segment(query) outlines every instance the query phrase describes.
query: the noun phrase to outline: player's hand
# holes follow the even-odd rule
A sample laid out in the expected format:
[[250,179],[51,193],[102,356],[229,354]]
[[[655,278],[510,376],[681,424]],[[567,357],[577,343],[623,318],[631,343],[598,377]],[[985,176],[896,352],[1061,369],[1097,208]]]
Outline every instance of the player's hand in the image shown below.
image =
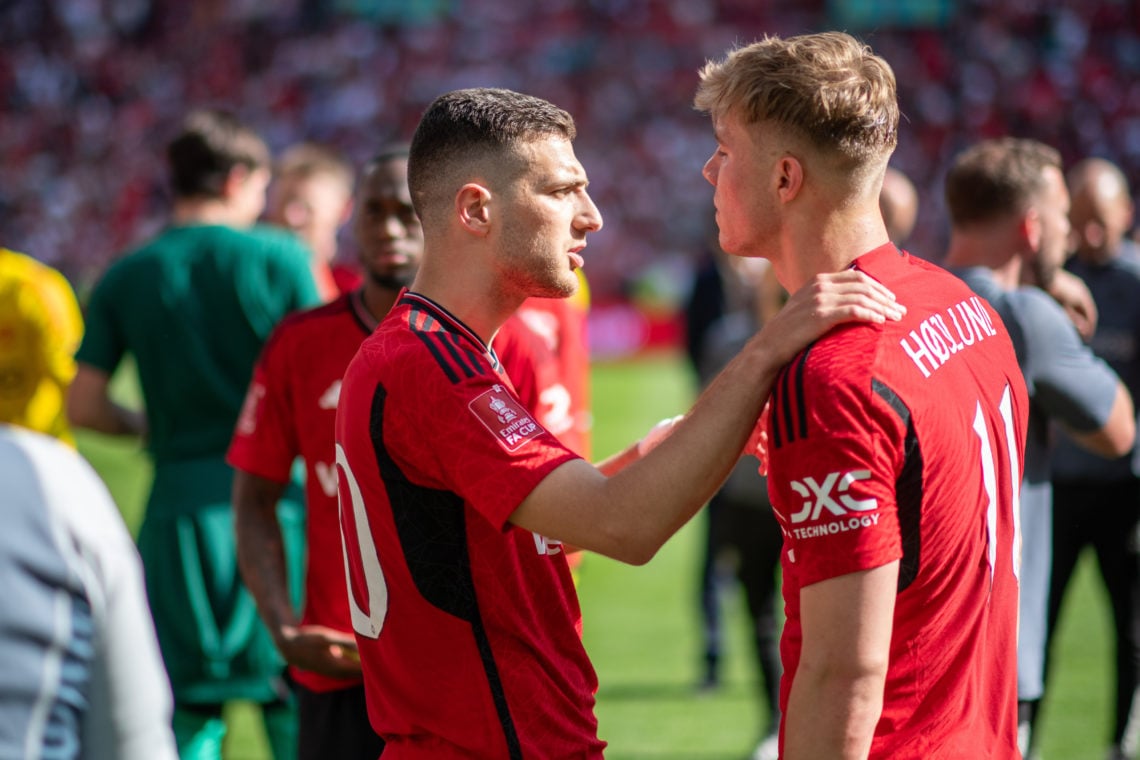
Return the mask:
[[676,424],[684,418],[684,415],[676,415],[678,416],[664,419],[655,424],[642,439],[638,442],[637,447],[639,457],[644,457],[666,438],[672,431]]
[[1047,292],[1061,305],[1083,339],[1088,340],[1095,333],[1098,317],[1098,312],[1092,295],[1084,281],[1075,274],[1062,269],[1056,272]]
[[304,626],[283,626],[277,638],[277,644],[287,662],[292,666],[329,677],[345,679],[358,678],[361,674],[360,658],[354,636],[321,626],[308,625]]
[[760,330],[759,337],[770,357],[779,365],[787,363],[801,350],[838,324],[853,321],[867,321],[875,323],[901,319],[907,309],[897,302],[892,292],[869,276],[857,270],[849,269],[841,272],[817,275],[790,297],[788,303]]

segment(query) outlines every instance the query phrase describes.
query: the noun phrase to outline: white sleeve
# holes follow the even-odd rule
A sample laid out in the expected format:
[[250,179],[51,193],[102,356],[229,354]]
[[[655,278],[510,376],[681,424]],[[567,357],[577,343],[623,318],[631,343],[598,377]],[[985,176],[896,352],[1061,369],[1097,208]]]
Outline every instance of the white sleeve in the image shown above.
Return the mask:
[[42,481],[60,531],[67,536],[91,604],[94,631],[89,700],[81,731],[85,757],[125,760],[178,760],[172,729],[173,703],[169,681],[162,661],[146,596],[140,556],[108,491],[93,469],[78,455],[66,449],[71,456],[37,460],[45,465]]

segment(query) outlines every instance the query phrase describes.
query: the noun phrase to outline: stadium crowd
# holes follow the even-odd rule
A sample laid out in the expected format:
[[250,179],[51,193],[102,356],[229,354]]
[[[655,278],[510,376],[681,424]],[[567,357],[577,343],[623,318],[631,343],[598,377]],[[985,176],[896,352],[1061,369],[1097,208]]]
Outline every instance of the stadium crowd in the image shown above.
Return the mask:
[[940,259],[947,232],[940,188],[946,164],[958,150],[977,139],[1009,133],[1039,139],[1060,149],[1067,163],[1097,154],[1117,162],[1134,182],[1140,173],[1140,20],[1133,4],[1119,0],[1065,0],[1044,9],[1032,2],[899,3],[918,14],[877,17],[864,29],[859,2],[601,0],[360,2],[318,0],[175,3],[168,0],[8,0],[0,17],[0,100],[5,106],[0,146],[5,172],[0,197],[6,244],[60,268],[83,294],[116,254],[157,230],[166,204],[162,163],[153,159],[188,105],[211,105],[232,109],[266,136],[274,152],[302,138],[333,143],[358,162],[385,139],[406,139],[430,99],[456,86],[495,85],[540,94],[574,113],[580,125],[579,152],[591,176],[591,193],[608,215],[589,268],[596,297],[615,296],[654,261],[690,261],[704,235],[708,195],[698,172],[712,146],[705,118],[690,107],[698,66],[735,42],[746,43],[767,33],[790,34],[824,28],[846,28],[870,42],[898,72],[903,126],[893,164],[914,178],[924,202],[911,244],[914,252]]

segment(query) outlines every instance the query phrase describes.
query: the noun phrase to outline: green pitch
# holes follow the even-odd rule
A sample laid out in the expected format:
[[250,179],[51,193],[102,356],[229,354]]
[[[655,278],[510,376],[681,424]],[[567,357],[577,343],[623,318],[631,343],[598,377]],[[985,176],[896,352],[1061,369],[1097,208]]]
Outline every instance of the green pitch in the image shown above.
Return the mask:
[[[693,687],[699,675],[700,655],[696,580],[703,524],[699,515],[645,567],[632,568],[599,556],[585,556],[578,574],[586,643],[599,675],[598,712],[601,737],[609,742],[609,760],[741,760],[749,755],[760,733],[761,698],[755,687],[744,603],[736,596],[728,600],[725,625],[728,633],[723,687],[712,694],[697,695]],[[1101,760],[1109,724],[1112,649],[1106,600],[1095,574],[1095,560],[1086,556],[1073,583],[1058,642],[1052,681],[1043,721],[1043,755],[1046,760]],[[668,355],[630,362],[597,364],[593,374],[596,455],[604,458],[638,437],[659,419],[684,411],[692,399],[692,381],[679,356]],[[136,444],[87,434],[79,438],[80,448],[105,478],[131,527],[137,529],[150,471]],[[269,754],[254,709],[239,704],[230,713],[233,728],[225,749],[226,760],[268,760]],[[116,379],[117,394],[128,399],[134,396],[129,378]]]

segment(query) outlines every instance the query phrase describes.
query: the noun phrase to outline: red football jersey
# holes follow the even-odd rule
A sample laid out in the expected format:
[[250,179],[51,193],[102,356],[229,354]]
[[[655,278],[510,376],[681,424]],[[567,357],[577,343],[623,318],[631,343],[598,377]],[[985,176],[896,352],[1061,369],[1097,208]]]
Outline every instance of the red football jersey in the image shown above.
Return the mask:
[[561,544],[511,525],[508,517],[541,480],[576,455],[543,429],[517,398],[494,355],[471,330],[429,299],[407,292],[356,356],[345,375],[336,425],[342,526],[350,580],[350,604],[363,664],[370,721],[387,743],[385,758],[531,757],[601,757],[602,748],[593,711],[597,680],[579,637],[581,615]]
[[770,497],[785,538],[782,561],[787,622],[781,644],[785,674],[781,687],[781,707],[785,710],[801,653],[800,590],[808,585],[899,560],[899,579],[883,711],[873,739],[870,758],[1010,759],[1019,757],[1016,742],[1016,651],[1019,559],[1018,492],[1022,471],[1029,398],[1007,332],[990,306],[949,273],[887,245],[860,257],[854,265],[889,287],[909,310],[901,323],[842,325],[800,354],[781,374],[774,389],[768,427]]
[[[227,456],[228,464],[252,474],[279,482],[287,482],[296,456],[303,457],[306,472],[307,546],[308,561],[305,576],[305,604],[301,622],[324,626],[347,633],[352,633],[341,544],[335,468],[335,417],[343,373],[375,321],[355,294],[345,295],[325,306],[287,316],[270,337],[257,364]],[[300,683],[318,692],[360,683],[335,679],[294,668],[293,675]]]
[[[494,347],[509,375],[515,382],[521,398],[534,410],[543,426],[579,455],[590,459],[592,418],[590,411],[589,384],[589,360],[587,336],[587,310],[585,298],[529,298],[504,325],[495,340]],[[524,389],[516,379],[533,373],[540,384],[535,389]],[[525,331],[533,336],[533,340],[516,340],[509,333]],[[534,393],[533,406],[527,395],[528,391]]]

